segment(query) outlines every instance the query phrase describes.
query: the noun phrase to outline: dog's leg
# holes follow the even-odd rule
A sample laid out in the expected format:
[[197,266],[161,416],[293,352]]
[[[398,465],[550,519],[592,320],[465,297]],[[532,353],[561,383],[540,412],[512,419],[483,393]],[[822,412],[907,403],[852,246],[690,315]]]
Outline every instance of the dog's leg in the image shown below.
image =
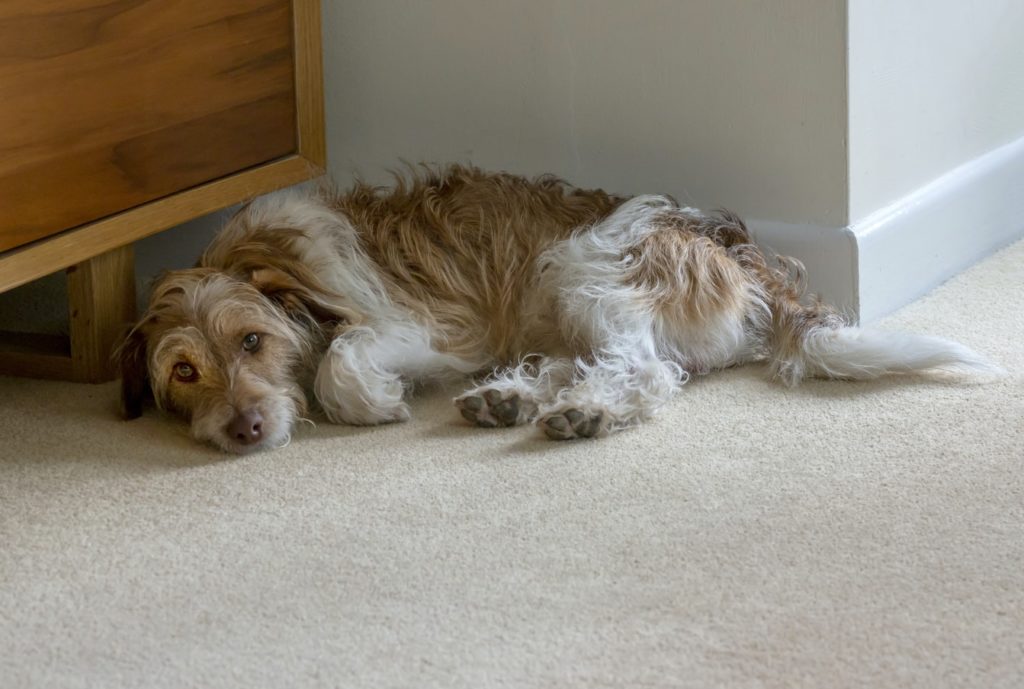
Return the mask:
[[677,365],[639,351],[606,351],[592,361],[578,361],[575,383],[557,394],[554,400],[541,406],[538,412],[538,425],[549,438],[560,440],[591,437],[602,437],[637,424],[649,418],[670,399],[688,379],[688,374]]
[[681,364],[667,356],[657,309],[643,289],[621,282],[603,284],[599,273],[590,280],[560,291],[561,322],[569,340],[589,344],[592,354],[575,359],[571,381],[538,409],[538,426],[552,439],[569,439],[585,437],[603,437],[651,418],[686,382],[690,376]]
[[454,371],[462,374],[477,370],[480,365],[434,350],[426,330],[410,321],[377,322],[371,326],[348,327],[334,338],[319,365],[314,385],[315,395],[331,422],[358,425],[373,425],[407,420],[410,415],[408,406],[403,399],[407,382],[435,378]]
[[637,197],[626,203],[604,221],[552,247],[541,257],[538,272],[538,294],[547,295],[553,306],[542,306],[556,313],[562,334],[576,351],[591,352],[577,359],[572,385],[558,393],[554,401],[539,408],[537,424],[552,439],[604,436],[642,422],[655,414],[689,378],[689,371],[703,371],[736,363],[748,346],[744,325],[753,298],[743,271],[711,240],[684,228],[703,220],[694,210],[680,209],[664,197]]
[[408,405],[403,401],[404,387],[400,375],[384,366],[380,358],[381,343],[377,333],[368,328],[358,327],[336,337],[331,343],[319,365],[314,385],[315,395],[331,422],[358,425],[373,425],[407,420],[410,416]]
[[570,382],[573,366],[571,360],[564,358],[541,357],[538,361],[525,361],[518,365],[495,373],[480,385],[465,392],[454,401],[462,416],[472,423],[485,428],[514,426],[530,422],[535,418],[540,405],[552,401],[558,390]]

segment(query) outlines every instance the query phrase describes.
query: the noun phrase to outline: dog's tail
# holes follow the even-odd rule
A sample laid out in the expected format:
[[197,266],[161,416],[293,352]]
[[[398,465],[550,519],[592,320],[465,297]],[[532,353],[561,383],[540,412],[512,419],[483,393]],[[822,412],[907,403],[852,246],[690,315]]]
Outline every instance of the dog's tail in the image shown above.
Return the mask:
[[799,335],[799,350],[784,357],[775,356],[772,360],[773,374],[788,385],[794,385],[805,377],[820,377],[846,379],[869,379],[888,374],[938,369],[1001,375],[1004,371],[971,349],[952,341],[932,336],[847,327],[814,326]]
[[956,342],[932,336],[858,328],[834,309],[818,301],[807,303],[803,300],[803,267],[794,259],[776,258],[779,267],[768,268],[766,261],[759,266],[770,323],[765,324],[767,349],[773,377],[792,387],[807,377],[850,379],[870,379],[889,374],[934,370],[1002,375],[1006,372],[979,354]]

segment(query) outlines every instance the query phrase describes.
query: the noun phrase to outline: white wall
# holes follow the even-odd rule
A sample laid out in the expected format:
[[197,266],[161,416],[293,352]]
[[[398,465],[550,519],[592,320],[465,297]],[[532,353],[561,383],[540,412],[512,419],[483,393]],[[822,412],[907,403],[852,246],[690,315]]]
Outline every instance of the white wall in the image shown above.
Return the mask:
[[969,161],[1024,135],[1024,2],[1016,0],[849,0],[849,216],[853,223]]
[[1024,233],[1024,196],[1021,192],[1024,162],[1024,4],[1018,0],[849,0],[849,218],[857,249],[857,299],[860,318],[870,321],[906,303]]
[[725,206],[751,217],[798,223],[842,224],[845,220],[845,0],[481,0],[387,0],[333,1],[325,3],[324,22],[329,157],[333,174],[344,182],[356,171],[375,181],[398,160],[470,161],[482,166],[529,174],[553,172],[578,184],[625,192],[668,192],[685,202],[706,207]]

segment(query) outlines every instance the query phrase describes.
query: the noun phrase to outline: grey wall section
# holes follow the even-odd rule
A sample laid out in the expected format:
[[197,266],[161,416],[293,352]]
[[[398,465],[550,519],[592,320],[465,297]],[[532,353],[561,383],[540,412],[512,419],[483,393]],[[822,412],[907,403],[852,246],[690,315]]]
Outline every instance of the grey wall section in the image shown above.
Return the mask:
[[230,215],[233,209],[229,209],[184,224],[167,232],[155,235],[135,243],[137,293],[141,304],[148,293],[148,287],[153,278],[162,271],[190,267],[194,264],[215,233]]
[[375,181],[398,160],[460,161],[527,174],[552,172],[579,184],[628,193],[667,192],[687,203],[706,207],[725,206],[752,217],[799,224],[844,225],[846,220],[845,101],[845,0],[633,0],[434,0],[427,2],[376,0],[369,2],[327,2],[324,12],[328,134],[332,173],[341,181],[358,172]]

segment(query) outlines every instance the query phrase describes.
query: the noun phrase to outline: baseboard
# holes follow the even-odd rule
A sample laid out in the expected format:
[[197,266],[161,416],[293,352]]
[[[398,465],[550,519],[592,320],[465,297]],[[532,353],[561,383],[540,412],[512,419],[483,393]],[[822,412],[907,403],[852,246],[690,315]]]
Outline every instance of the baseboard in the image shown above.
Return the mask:
[[855,238],[848,228],[791,224],[753,219],[747,223],[757,244],[780,254],[798,258],[806,268],[809,292],[819,295],[827,302],[836,306],[853,318],[857,317],[857,247]]
[[857,250],[857,307],[862,322],[873,321],[916,299],[954,275],[1024,235],[1024,141],[1023,137],[955,169],[940,178],[850,226]]
[[825,227],[752,220],[748,223],[757,242],[782,254],[795,256],[806,264],[809,288],[864,323],[871,322],[915,300],[944,281],[1024,235],[1024,137],[965,164],[890,205],[846,227]]

